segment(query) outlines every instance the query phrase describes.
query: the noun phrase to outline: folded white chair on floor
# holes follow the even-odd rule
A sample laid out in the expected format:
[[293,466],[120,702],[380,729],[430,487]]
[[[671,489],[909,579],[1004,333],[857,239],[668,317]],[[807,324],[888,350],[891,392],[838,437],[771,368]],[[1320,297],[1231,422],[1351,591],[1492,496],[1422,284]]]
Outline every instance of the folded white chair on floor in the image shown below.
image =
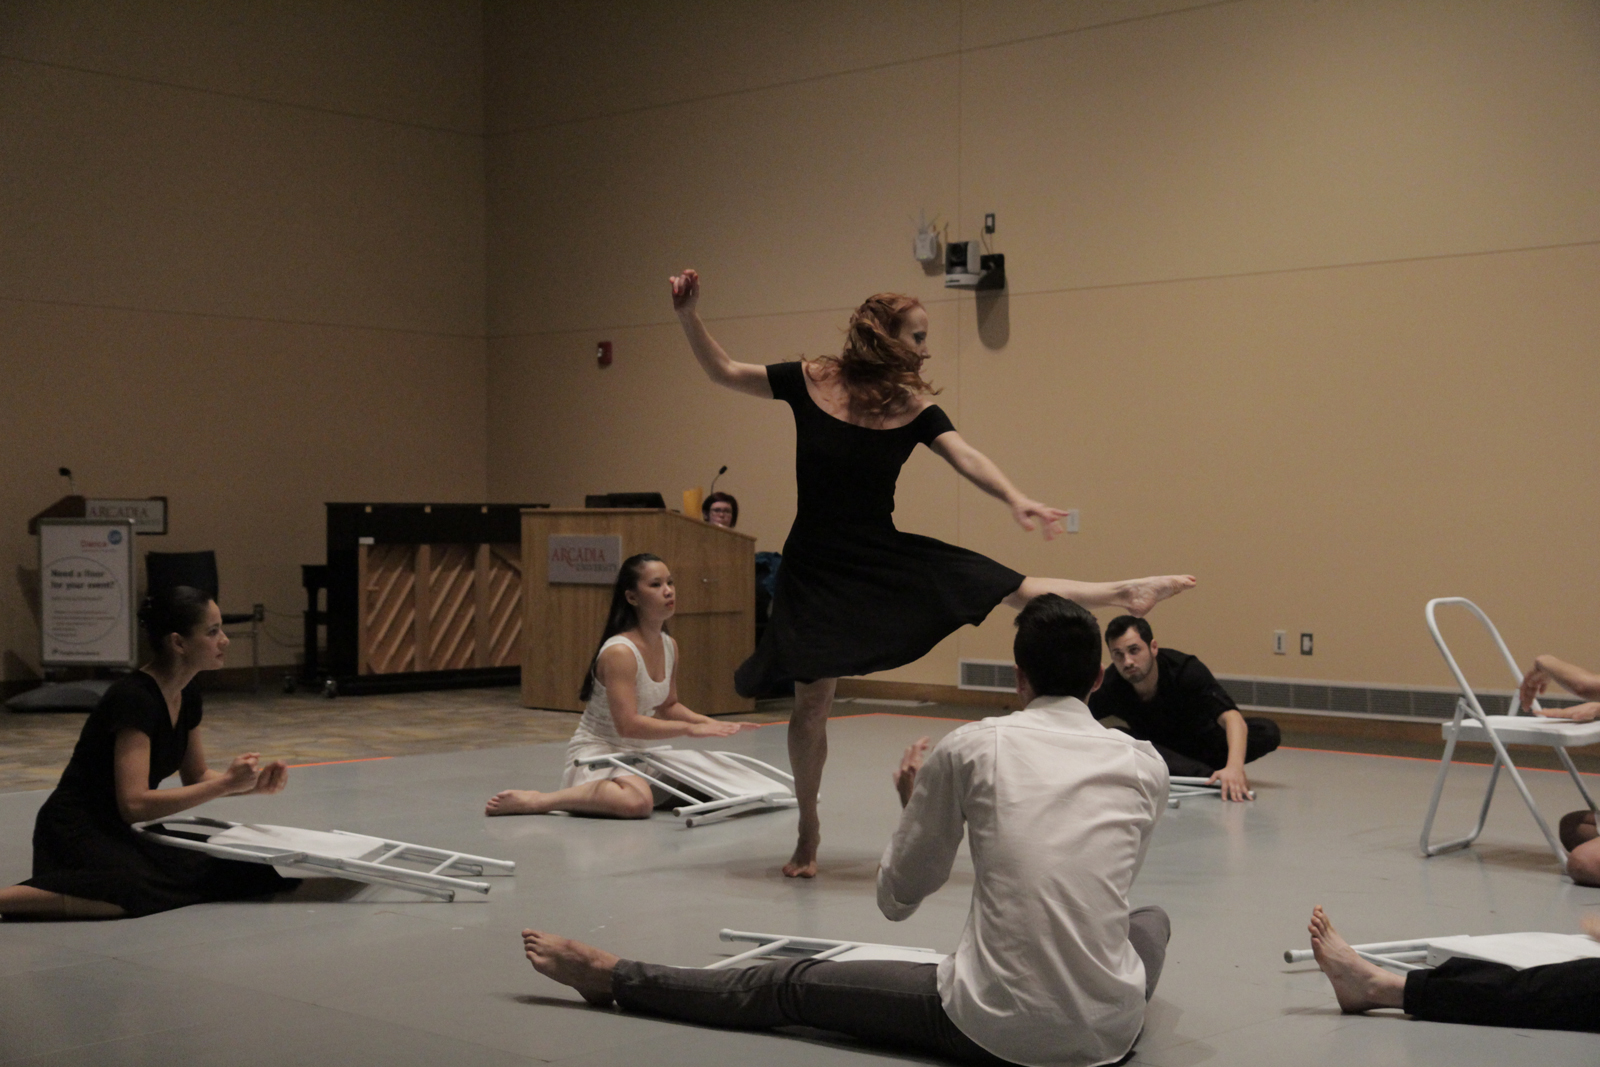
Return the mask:
[[722,929],[718,935],[722,941],[755,943],[756,947],[712,963],[703,969],[722,969],[762,957],[826,959],[836,961],[885,960],[939,964],[948,954],[929,949],[842,940],[759,933]]
[[491,885],[458,875],[513,874],[516,863],[343,831],[321,831],[271,825],[237,823],[200,816],[180,816],[134,824],[134,829],[163,844],[202,852],[220,858],[265,864],[310,876],[336,877],[407,890],[452,901],[460,889],[488,895]]
[[[1429,857],[1470,845],[1483,830],[1502,767],[1509,774],[1565,873],[1568,854],[1546,821],[1506,749],[1507,743],[1552,747],[1591,811],[1600,811],[1566,750],[1600,743],[1600,722],[1576,722],[1518,713],[1521,705],[1516,691],[1523,673],[1491,621],[1481,609],[1465,598],[1451,597],[1431,599],[1426,606],[1426,620],[1431,634],[1460,690],[1453,719],[1441,727],[1446,744],[1421,833],[1421,851]],[[1488,715],[1440,633],[1436,618],[1437,607],[1455,604],[1466,608],[1484,625],[1504,659],[1511,675],[1513,689],[1504,715]],[[1431,831],[1457,742],[1463,740],[1490,743],[1496,754],[1475,827],[1465,836],[1431,845]]]
[[[1489,935],[1455,935],[1407,941],[1385,942],[1351,946],[1363,959],[1398,972],[1437,967],[1450,958],[1457,957],[1497,963],[1520,969],[1587,958],[1600,958],[1600,943],[1585,935],[1541,932],[1520,932]],[[1309,948],[1284,951],[1284,961],[1292,963],[1309,961],[1315,957]]]
[[[1221,797],[1221,783],[1212,783],[1208,778],[1183,776],[1169,776],[1168,808],[1178,808],[1182,799],[1194,797]],[[1251,798],[1255,797],[1252,791]]]
[[636,775],[684,803],[672,809],[690,828],[745,812],[796,807],[792,775],[753,757],[726,751],[674,750],[670,745],[579,759],[576,763],[583,766],[614,765]]

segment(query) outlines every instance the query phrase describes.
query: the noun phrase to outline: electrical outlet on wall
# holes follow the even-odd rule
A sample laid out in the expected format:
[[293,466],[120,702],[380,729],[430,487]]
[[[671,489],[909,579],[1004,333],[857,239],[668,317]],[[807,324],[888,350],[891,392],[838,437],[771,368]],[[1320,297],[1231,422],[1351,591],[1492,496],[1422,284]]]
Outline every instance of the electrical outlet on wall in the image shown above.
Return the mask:
[[1303,656],[1309,656],[1313,654],[1313,633],[1300,633],[1300,654]]
[[1277,655],[1286,655],[1287,651],[1287,635],[1285,630],[1273,630],[1273,653]]

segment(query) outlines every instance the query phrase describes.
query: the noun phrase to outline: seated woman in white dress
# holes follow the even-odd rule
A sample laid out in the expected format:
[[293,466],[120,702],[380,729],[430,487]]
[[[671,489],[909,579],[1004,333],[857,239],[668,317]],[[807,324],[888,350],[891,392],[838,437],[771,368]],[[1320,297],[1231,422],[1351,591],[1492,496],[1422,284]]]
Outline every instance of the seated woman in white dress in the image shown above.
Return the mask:
[[586,708],[567,750],[567,767],[558,791],[504,790],[487,801],[486,816],[558,812],[618,818],[647,818],[657,802],[645,779],[615,766],[583,767],[574,762],[582,758],[642,748],[676,737],[726,737],[757,724],[720,722],[695,712],[679,702],[676,685],[677,648],[663,627],[675,612],[675,586],[668,566],[655,554],[641,553],[625,559],[619,570],[603,636],[579,695]]

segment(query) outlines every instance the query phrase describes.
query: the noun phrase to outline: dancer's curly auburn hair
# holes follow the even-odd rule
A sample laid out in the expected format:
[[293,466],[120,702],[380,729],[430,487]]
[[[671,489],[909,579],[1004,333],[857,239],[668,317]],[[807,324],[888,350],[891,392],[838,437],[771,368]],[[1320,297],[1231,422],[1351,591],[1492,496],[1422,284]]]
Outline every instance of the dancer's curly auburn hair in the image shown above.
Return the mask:
[[841,355],[820,357],[811,362],[832,367],[849,394],[854,408],[875,415],[886,415],[898,410],[907,394],[938,394],[938,390],[922,377],[920,371],[924,359],[913,346],[895,337],[911,309],[922,306],[917,298],[895,293],[880,293],[868,298],[852,315]]

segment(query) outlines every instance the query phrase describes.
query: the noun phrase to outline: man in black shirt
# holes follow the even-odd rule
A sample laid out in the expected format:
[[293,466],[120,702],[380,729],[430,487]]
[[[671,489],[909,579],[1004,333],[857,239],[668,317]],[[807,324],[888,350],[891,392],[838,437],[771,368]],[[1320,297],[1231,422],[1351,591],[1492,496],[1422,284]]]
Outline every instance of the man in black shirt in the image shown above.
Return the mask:
[[1280,729],[1270,718],[1244,718],[1229,695],[1199,658],[1175,650],[1159,648],[1147,621],[1127,614],[1110,621],[1104,634],[1116,671],[1107,672],[1103,686],[1090,696],[1089,704],[1096,720],[1114,715],[1122,719],[1133,736],[1151,742],[1166,762],[1172,775],[1207,778],[1220,784],[1223,799],[1240,801],[1252,798],[1244,765],[1278,748]]

